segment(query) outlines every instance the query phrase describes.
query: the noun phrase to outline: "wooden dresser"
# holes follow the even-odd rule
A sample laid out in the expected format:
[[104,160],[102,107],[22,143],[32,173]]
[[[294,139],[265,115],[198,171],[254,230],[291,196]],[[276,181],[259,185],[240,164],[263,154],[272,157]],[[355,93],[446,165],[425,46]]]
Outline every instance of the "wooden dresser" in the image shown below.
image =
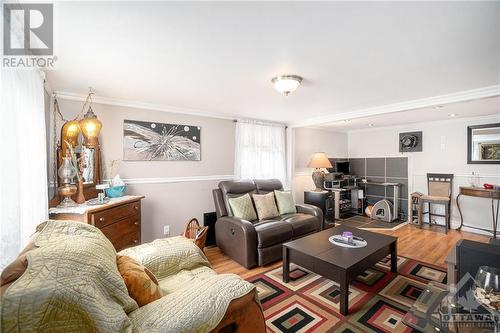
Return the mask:
[[79,221],[93,225],[100,229],[111,242],[117,251],[132,246],[137,245],[141,243],[141,201],[145,196],[123,196],[125,197],[111,199],[107,204],[92,206],[84,204],[69,208],[52,208],[49,210],[50,218],[57,220],[72,220]]

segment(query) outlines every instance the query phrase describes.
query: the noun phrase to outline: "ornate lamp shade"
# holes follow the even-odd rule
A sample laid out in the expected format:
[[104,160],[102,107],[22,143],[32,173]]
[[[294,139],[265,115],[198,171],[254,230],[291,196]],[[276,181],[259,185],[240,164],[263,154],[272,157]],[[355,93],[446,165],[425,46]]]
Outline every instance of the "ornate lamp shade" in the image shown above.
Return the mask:
[[66,152],[67,148],[66,142],[68,142],[73,147],[79,146],[78,145],[78,138],[81,131],[80,129],[79,122],[75,120],[71,120],[73,121],[69,121],[64,124],[61,130],[61,142],[62,156],[66,156]]
[[331,163],[324,152],[316,152],[313,156],[307,166],[307,167],[312,168],[316,168],[312,175],[313,181],[316,187],[315,191],[322,191],[324,184],[324,171],[320,168],[333,168]]
[[90,106],[88,110],[83,119],[79,123],[82,133],[84,137],[84,145],[88,147],[96,147],[98,144],[98,139],[100,131],[102,127],[102,123],[98,120],[96,115],[95,115],[92,110]]

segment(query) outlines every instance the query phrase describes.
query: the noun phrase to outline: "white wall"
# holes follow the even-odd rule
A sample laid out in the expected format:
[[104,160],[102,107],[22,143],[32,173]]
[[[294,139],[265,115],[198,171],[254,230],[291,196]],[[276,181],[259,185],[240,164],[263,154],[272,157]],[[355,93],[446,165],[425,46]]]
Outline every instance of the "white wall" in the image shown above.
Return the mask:
[[[142,241],[146,242],[163,236],[163,225],[170,224],[170,235],[177,235],[182,232],[186,221],[194,216],[202,222],[203,213],[215,211],[211,190],[217,187],[220,176],[232,177],[234,169],[234,137],[235,126],[232,120],[228,120],[171,113],[99,104],[93,104],[93,109],[103,124],[100,139],[104,163],[113,160],[119,160],[117,172],[125,179],[138,178],[143,183],[128,185],[127,193],[132,194],[145,195],[142,208]],[[123,119],[192,125],[201,126],[201,161],[122,161],[123,155]],[[73,118],[81,109],[83,102],[59,100],[60,110],[67,119]],[[176,177],[193,177],[193,181],[183,182],[176,182]],[[151,178],[160,178],[166,183],[150,183]]]
[[[487,118],[459,119],[422,123],[393,127],[352,131],[348,133],[348,151],[349,157],[369,157],[400,156],[398,149],[398,136],[400,132],[413,131],[423,131],[423,152],[415,153],[405,153],[409,158],[409,187],[410,193],[416,191],[427,193],[426,173],[432,172],[441,173],[454,173],[454,197],[458,196],[458,186],[468,186],[469,175],[474,172],[479,174],[481,183],[500,184],[500,165],[467,164],[467,126],[481,124],[496,123],[500,122],[500,116]],[[488,229],[492,228],[491,204],[490,200],[461,196],[460,202],[464,219],[464,223]],[[452,202],[452,226],[459,224],[459,217],[455,202]]]
[[304,190],[311,190],[315,188],[311,176],[313,170],[306,167],[310,159],[315,152],[325,152],[328,157],[347,157],[347,138],[347,134],[343,133],[326,130],[322,130],[314,128],[293,128],[294,154],[294,177],[293,190],[295,197],[296,203],[303,203],[303,194]]

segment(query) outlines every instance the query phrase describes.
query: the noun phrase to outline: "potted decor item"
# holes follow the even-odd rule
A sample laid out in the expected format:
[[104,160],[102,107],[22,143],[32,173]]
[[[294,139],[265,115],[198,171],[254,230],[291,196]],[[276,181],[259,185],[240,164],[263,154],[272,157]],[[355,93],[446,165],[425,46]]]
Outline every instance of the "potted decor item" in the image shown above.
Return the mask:
[[106,189],[106,195],[111,198],[114,198],[121,197],[125,194],[126,186],[122,179],[121,179],[119,174],[117,174],[111,181],[110,187]]

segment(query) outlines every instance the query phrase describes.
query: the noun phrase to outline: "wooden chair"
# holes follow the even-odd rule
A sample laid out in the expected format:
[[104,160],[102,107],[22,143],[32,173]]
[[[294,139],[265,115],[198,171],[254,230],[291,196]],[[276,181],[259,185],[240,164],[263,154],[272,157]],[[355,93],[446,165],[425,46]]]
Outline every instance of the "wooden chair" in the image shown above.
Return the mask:
[[201,226],[196,218],[193,218],[187,222],[183,235],[185,237],[192,240],[202,251],[204,251],[205,243],[208,231],[208,227]]
[[[423,223],[422,215],[429,214],[429,225],[432,224],[432,217],[435,216],[444,217],[446,226],[445,230],[451,229],[450,220],[450,209],[452,190],[453,174],[445,174],[427,173],[428,191],[428,195],[422,195],[420,198],[419,216],[420,226],[421,227]],[[437,214],[432,212],[432,205],[443,205],[445,209],[445,214]],[[427,202],[428,206],[428,211],[424,213],[423,208]]]

